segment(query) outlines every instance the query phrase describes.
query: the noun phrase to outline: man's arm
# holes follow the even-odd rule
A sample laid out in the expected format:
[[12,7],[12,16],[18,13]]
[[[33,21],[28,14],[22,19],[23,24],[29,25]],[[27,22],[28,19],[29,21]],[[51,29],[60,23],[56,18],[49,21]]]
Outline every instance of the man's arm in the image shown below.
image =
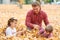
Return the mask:
[[43,20],[46,26],[50,25],[49,24],[49,21],[46,13],[44,11],[44,16]]
[[29,27],[33,29],[34,28],[32,23],[31,22],[31,15],[29,11],[26,17],[26,22],[25,22],[28,28]]

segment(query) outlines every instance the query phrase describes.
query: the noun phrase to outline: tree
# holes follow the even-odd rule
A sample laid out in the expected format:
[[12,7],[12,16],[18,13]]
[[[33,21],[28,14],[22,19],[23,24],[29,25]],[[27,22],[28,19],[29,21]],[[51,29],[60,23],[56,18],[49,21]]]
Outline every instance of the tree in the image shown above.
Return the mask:
[[47,3],[51,3],[53,1],[51,0],[44,0],[46,4]]
[[41,1],[39,0],[35,0],[39,2]]

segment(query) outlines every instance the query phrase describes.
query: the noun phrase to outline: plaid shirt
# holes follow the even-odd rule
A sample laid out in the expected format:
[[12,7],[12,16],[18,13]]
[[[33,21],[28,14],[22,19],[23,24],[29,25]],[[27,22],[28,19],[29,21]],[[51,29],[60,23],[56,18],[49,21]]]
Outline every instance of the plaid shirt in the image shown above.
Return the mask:
[[42,26],[42,22],[43,20],[46,26],[50,23],[49,22],[47,16],[47,14],[45,12],[41,11],[36,15],[33,10],[30,10],[27,14],[26,18],[26,22],[25,22],[27,27],[31,28],[31,29],[35,28],[33,26],[33,24],[36,24],[40,26],[41,27]]

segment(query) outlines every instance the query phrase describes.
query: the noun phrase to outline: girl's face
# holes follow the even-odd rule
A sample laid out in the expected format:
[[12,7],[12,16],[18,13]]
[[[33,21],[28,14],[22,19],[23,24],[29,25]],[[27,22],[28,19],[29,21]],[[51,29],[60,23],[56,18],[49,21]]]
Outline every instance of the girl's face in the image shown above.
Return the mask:
[[13,20],[15,21],[11,22],[11,27],[16,27],[17,25],[17,21]]

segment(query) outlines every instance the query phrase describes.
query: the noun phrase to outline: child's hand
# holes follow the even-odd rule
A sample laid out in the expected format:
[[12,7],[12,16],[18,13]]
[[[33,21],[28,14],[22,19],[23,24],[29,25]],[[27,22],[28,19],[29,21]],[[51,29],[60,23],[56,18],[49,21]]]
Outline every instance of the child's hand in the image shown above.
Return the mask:
[[17,34],[22,35],[26,33],[26,31],[21,31],[17,32]]
[[19,31],[15,34],[19,35],[17,34],[21,35],[22,31]]

